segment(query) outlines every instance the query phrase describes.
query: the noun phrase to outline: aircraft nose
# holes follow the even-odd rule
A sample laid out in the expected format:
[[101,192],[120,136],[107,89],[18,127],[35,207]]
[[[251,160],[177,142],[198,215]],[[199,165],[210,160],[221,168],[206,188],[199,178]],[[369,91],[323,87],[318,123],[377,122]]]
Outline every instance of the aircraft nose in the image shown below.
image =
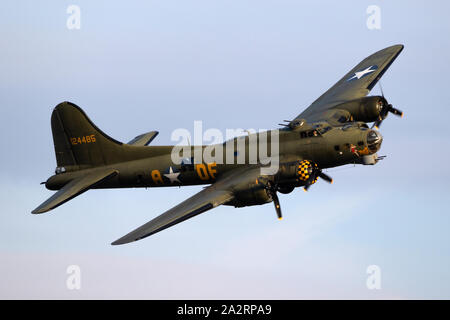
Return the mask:
[[367,144],[369,149],[371,153],[375,153],[380,149],[383,138],[380,132],[379,132],[375,130],[370,130],[367,134]]

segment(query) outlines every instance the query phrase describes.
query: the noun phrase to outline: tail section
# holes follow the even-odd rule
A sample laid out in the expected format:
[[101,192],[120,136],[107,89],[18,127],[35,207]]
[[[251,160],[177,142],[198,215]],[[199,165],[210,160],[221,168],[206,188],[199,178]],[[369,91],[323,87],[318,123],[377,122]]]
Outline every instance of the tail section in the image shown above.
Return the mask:
[[[47,200],[35,209],[31,213],[42,213],[53,209],[92,188],[98,187],[103,183],[119,175],[118,163],[137,160],[155,156],[166,155],[171,152],[173,146],[147,146],[158,133],[154,131],[138,136],[128,144],[124,144],[108,136],[97,127],[78,106],[69,102],[62,102],[54,108],[51,118],[51,122],[57,165],[56,173],[46,181],[46,187],[51,190],[59,190]],[[71,173],[60,174],[67,171]]]
[[115,140],[104,133],[95,125],[79,107],[72,103],[68,102],[62,102],[55,107],[51,117],[51,122],[55,151],[58,169],[64,171],[70,171],[89,167],[93,167],[106,165],[120,161],[124,152],[122,143]]

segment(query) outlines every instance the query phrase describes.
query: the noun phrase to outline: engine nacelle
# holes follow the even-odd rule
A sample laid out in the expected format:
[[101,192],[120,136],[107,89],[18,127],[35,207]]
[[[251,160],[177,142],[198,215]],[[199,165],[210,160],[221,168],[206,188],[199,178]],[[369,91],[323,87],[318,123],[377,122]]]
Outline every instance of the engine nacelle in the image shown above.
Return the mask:
[[[269,177],[259,177],[255,182],[245,186],[245,187],[240,190],[236,190],[234,194],[234,198],[230,201],[224,204],[237,207],[241,207],[265,204],[273,201],[271,194],[267,188],[266,188],[270,183],[276,187],[278,192],[283,193],[289,193],[293,191],[295,187],[304,186],[310,178],[314,170],[318,169],[317,164],[309,160],[301,160],[303,161],[298,161],[281,164],[278,172],[275,176]],[[311,182],[312,185],[317,181],[318,177],[317,175]]]
[[336,109],[348,111],[353,119],[351,121],[373,122],[379,119],[383,104],[386,100],[381,96],[369,96],[371,97],[366,97],[349,101],[336,106],[332,109]]
[[271,202],[272,198],[270,194],[263,183],[255,183],[251,185],[250,184],[249,188],[244,190],[235,192],[233,200],[230,201],[224,204],[236,207],[243,207],[247,206],[260,205]]

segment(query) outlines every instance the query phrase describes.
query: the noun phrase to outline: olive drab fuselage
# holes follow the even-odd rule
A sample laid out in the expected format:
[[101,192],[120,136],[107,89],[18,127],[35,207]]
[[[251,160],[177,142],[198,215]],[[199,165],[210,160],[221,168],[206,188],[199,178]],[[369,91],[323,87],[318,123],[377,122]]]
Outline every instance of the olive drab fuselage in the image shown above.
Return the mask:
[[[222,149],[222,161],[202,162],[196,163],[194,157],[194,146],[189,147],[192,155],[180,163],[175,164],[172,159],[173,146],[151,146],[160,149],[159,154],[149,156],[139,155],[143,158],[107,165],[118,170],[119,174],[115,177],[93,188],[103,188],[160,187],[197,185],[213,183],[219,177],[229,171],[244,166],[261,166],[259,156],[256,163],[251,163],[249,155],[249,143],[252,139],[247,136],[234,138],[233,149],[235,159],[226,159],[227,147],[226,143],[214,146]],[[287,127],[278,130],[279,144],[278,156],[280,165],[308,159],[322,168],[327,168],[359,162],[361,157],[373,153],[369,149],[367,138],[368,133],[373,131],[366,126],[354,123],[339,127],[333,127],[323,124],[316,129],[303,130],[299,128],[292,129]],[[69,171],[65,168],[65,172],[57,174],[49,178],[46,184],[48,189],[55,190],[59,189],[69,181],[87,172],[91,169]],[[239,161],[238,156],[244,152],[246,161]],[[270,156],[271,141],[268,137],[267,151]],[[244,148],[240,148],[241,144],[236,141],[245,139]],[[172,169],[172,175],[176,175],[176,179],[167,178]],[[76,147],[83,148],[82,143]],[[145,154],[145,149],[140,151]],[[270,132],[266,136],[271,137]],[[202,146],[203,151],[206,146]]]

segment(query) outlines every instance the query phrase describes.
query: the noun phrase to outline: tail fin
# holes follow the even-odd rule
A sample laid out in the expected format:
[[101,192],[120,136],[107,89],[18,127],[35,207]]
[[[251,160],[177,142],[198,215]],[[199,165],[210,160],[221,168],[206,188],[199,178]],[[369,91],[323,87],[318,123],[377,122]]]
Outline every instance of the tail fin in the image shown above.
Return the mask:
[[88,167],[102,166],[120,161],[123,153],[123,144],[115,140],[104,133],[97,127],[92,122],[80,108],[71,102],[62,102],[54,108],[51,118],[51,123],[57,164],[58,168],[70,171]]

